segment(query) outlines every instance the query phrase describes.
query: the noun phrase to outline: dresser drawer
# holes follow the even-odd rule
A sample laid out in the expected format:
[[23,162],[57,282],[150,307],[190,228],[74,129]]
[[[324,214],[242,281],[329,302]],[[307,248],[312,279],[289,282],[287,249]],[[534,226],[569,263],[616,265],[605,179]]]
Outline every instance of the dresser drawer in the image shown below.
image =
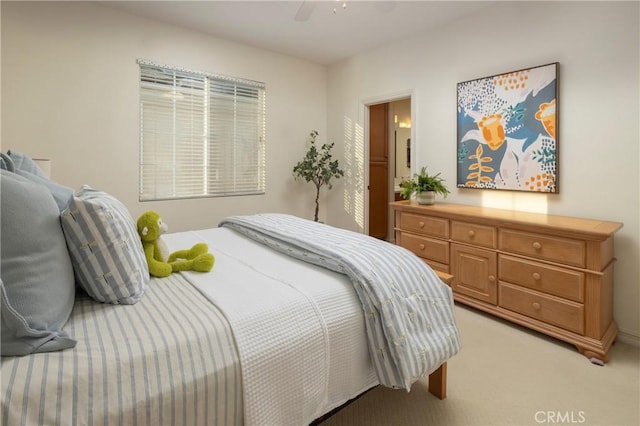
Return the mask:
[[567,269],[556,267],[505,255],[500,255],[498,266],[500,280],[505,281],[527,287],[545,293],[551,294],[578,302],[584,302],[584,284],[585,278],[584,273]]
[[584,305],[544,294],[521,287],[502,282],[499,282],[499,296],[498,294],[499,306],[504,308],[547,323],[552,324],[567,330],[584,335]]
[[403,212],[400,216],[400,224],[398,226],[403,230],[425,235],[443,238],[449,238],[449,221],[445,219],[424,216]]
[[490,248],[496,248],[497,235],[497,231],[495,227],[466,223],[464,222],[452,221],[451,228],[451,239],[460,242],[468,243],[479,246]]
[[438,240],[406,233],[401,233],[401,246],[411,251],[420,257],[444,264],[449,264],[449,243],[446,241]]
[[499,249],[503,251],[515,253],[537,258],[579,267],[585,267],[586,243],[582,241],[511,230],[501,230],[499,234]]

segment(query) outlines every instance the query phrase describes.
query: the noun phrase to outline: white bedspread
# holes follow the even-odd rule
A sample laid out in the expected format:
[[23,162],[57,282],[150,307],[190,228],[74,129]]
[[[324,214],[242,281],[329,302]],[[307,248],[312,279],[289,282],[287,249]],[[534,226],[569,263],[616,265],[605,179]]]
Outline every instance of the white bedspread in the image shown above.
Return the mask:
[[307,424],[314,419],[378,383],[369,358],[363,314],[360,302],[348,278],[341,274],[308,264],[279,253],[225,228],[215,228],[206,230],[170,234],[163,237],[171,251],[190,247],[197,242],[206,242],[216,258],[214,269],[209,273],[184,273],[187,279],[222,310],[230,323],[237,343],[242,369],[246,425]]
[[385,386],[409,390],[414,382],[430,373],[460,350],[460,341],[453,311],[453,297],[450,287],[441,282],[433,270],[415,255],[402,247],[384,242],[366,235],[285,214],[264,213],[247,216],[235,216],[226,218],[220,223],[220,227],[228,227],[275,250],[303,261],[345,274],[350,278],[362,304],[368,336],[369,350],[379,382]]

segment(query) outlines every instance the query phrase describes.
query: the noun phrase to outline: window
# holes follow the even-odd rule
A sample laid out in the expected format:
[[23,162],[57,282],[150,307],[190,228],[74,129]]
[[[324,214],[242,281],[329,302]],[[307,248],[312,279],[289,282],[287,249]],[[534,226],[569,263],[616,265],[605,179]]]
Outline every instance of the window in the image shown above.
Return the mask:
[[263,83],[169,67],[139,60],[140,70],[140,184],[139,197],[141,201],[254,194],[265,193],[265,87]]

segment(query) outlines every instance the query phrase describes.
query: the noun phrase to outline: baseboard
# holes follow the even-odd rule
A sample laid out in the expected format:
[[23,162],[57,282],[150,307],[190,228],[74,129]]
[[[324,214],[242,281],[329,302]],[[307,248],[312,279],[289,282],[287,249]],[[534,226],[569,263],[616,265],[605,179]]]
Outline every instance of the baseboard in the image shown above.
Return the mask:
[[640,347],[640,334],[636,332],[627,330],[619,330],[617,338],[618,341],[637,347]]

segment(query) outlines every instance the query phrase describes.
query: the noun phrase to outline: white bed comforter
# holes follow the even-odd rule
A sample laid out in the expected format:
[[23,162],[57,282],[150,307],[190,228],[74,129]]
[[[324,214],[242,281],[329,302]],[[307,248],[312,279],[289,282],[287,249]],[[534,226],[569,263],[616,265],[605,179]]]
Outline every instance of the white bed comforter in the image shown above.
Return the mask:
[[270,214],[228,217],[219,224],[232,229],[287,255],[345,274],[350,278],[361,302],[365,316],[370,355],[380,383],[389,387],[409,389],[414,382],[430,373],[460,350],[460,339],[453,312],[453,299],[451,289],[440,281],[435,272],[421,260],[404,248],[378,240],[369,236],[284,214]]
[[205,230],[170,234],[163,237],[171,251],[190,247],[197,242],[206,242],[217,260],[213,270],[205,274],[186,272],[184,277],[222,310],[231,325],[236,341],[241,362],[244,397],[244,420],[246,425],[299,425],[306,424],[378,383],[369,358],[362,307],[349,279],[344,275],[294,259],[248,239],[232,230],[223,227]]
[[207,274],[187,273],[186,278],[224,312],[233,329],[242,368],[246,425],[305,424],[377,383],[409,389],[412,383],[430,373],[460,349],[460,341],[453,314],[453,301],[450,289],[439,281],[436,275],[417,258],[402,248],[375,240],[369,237],[285,215],[262,214],[250,216],[228,218],[220,225],[229,227],[170,235],[169,250],[189,247],[197,242],[206,242],[217,260],[213,271]]

